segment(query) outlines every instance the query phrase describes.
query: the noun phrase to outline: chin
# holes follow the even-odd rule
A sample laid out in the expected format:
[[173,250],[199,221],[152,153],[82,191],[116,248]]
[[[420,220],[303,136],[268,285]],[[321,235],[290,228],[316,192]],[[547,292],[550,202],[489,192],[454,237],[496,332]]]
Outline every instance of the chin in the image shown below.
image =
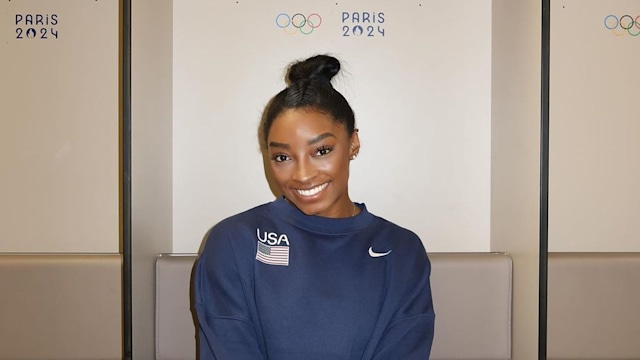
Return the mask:
[[296,200],[295,195],[292,197],[286,197],[287,200],[299,210],[306,215],[312,216],[313,215],[317,215],[325,211],[327,207],[319,203],[315,204],[307,204],[297,199]]

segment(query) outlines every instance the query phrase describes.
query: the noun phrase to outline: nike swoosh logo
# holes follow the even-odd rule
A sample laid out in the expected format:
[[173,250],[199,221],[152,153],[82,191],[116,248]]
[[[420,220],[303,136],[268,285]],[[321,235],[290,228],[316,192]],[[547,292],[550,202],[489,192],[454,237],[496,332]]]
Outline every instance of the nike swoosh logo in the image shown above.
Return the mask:
[[378,253],[373,251],[372,247],[370,247],[368,251],[370,256],[373,258],[376,258],[385,256],[391,253],[391,250],[388,251],[383,253]]

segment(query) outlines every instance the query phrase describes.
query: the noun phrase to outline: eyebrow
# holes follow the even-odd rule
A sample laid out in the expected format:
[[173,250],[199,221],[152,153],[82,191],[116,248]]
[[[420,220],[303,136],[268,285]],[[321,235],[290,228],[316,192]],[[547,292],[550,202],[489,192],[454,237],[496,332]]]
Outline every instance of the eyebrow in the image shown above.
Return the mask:
[[290,147],[290,145],[284,143],[274,142],[270,142],[269,145],[269,147],[275,147],[289,149]]
[[308,145],[310,145],[320,141],[328,137],[332,137],[335,138],[337,137],[333,134],[329,132],[325,133],[324,133],[308,141]]
[[[320,141],[326,138],[331,137],[335,138],[337,137],[333,134],[329,132],[320,135],[314,138],[310,139],[307,143],[311,145]],[[275,147],[279,148],[290,149],[290,145],[285,143],[273,142],[269,142],[269,147]]]

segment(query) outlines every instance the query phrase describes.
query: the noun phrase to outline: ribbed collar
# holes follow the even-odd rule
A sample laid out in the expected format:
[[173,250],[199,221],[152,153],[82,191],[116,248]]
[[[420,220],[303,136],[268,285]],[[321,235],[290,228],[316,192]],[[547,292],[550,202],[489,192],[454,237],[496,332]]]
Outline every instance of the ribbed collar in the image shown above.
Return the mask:
[[368,212],[365,203],[355,203],[362,211],[355,216],[347,218],[330,218],[306,215],[294,206],[289,203],[282,196],[273,202],[269,208],[272,213],[293,225],[311,231],[324,234],[342,234],[360,231],[368,226],[375,217]]

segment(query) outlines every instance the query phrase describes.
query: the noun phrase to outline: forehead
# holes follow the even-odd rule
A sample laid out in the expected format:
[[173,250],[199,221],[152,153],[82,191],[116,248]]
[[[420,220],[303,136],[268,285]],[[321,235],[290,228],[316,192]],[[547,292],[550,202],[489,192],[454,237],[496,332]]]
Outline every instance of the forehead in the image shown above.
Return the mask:
[[290,142],[294,141],[298,138],[302,140],[329,132],[336,136],[337,138],[346,137],[346,128],[331,117],[321,112],[310,109],[287,109],[280,114],[273,122],[268,136],[269,140],[285,142]]

